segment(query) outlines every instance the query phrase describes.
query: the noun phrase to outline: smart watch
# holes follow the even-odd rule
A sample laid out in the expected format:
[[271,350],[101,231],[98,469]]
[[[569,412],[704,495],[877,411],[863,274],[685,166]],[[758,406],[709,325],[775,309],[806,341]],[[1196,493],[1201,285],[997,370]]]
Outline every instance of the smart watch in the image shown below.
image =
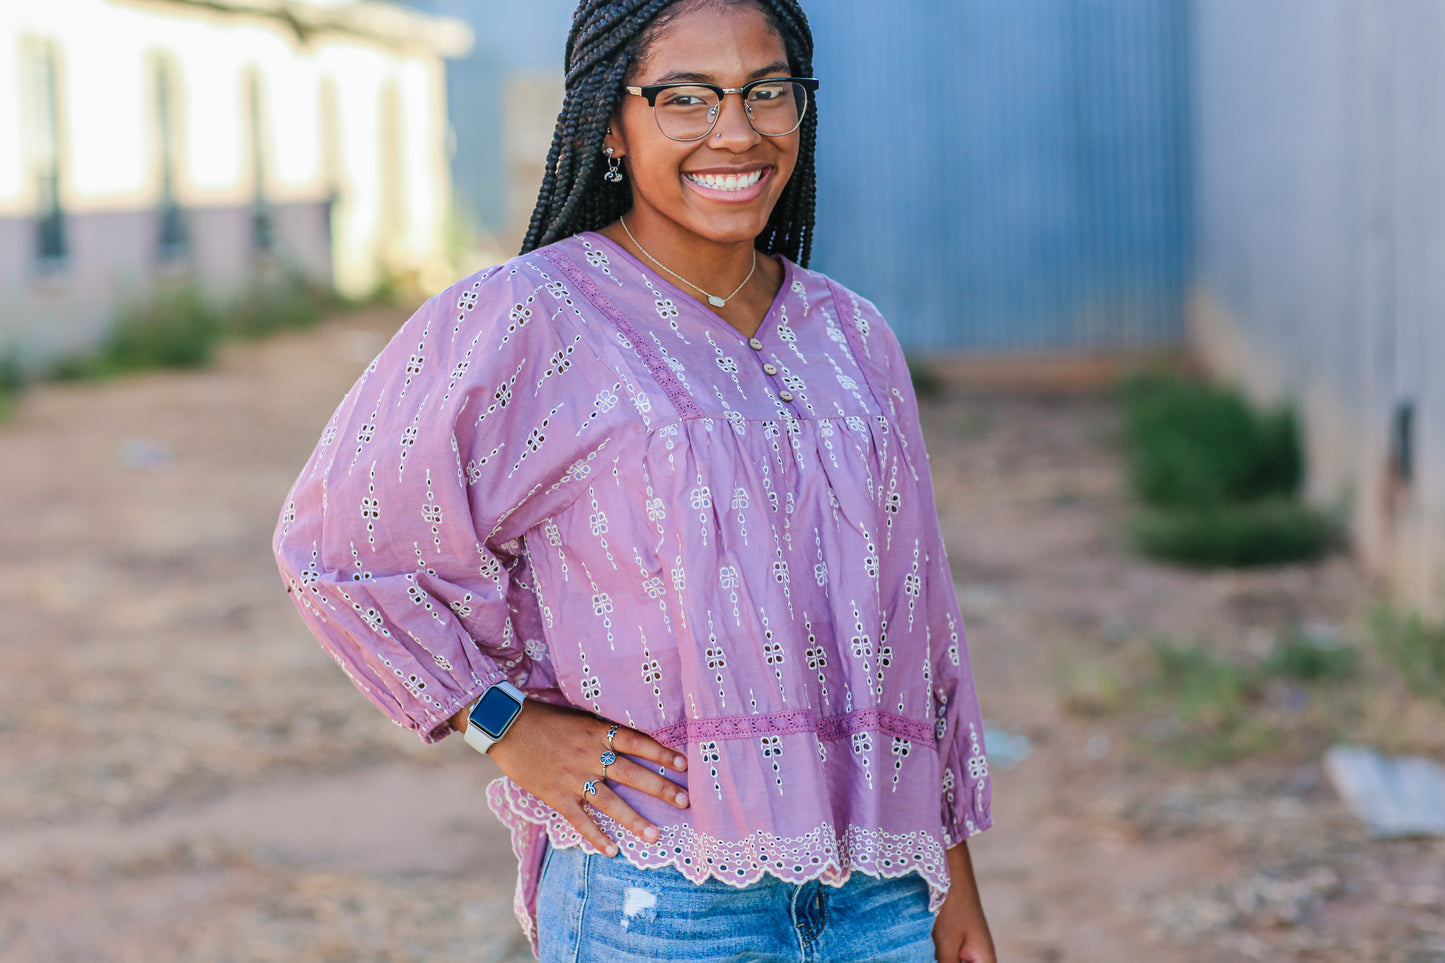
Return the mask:
[[464,736],[466,743],[485,754],[507,731],[520,713],[526,694],[508,682],[502,681],[490,686],[470,711]]

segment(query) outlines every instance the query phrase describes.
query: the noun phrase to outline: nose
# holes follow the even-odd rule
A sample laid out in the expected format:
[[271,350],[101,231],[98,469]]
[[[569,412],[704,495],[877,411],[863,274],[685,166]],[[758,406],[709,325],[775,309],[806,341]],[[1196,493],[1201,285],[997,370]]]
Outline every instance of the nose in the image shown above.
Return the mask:
[[747,108],[741,93],[730,93],[724,95],[717,108],[720,114],[709,137],[710,145],[726,149],[745,149],[752,146],[761,136],[753,128],[747,114]]

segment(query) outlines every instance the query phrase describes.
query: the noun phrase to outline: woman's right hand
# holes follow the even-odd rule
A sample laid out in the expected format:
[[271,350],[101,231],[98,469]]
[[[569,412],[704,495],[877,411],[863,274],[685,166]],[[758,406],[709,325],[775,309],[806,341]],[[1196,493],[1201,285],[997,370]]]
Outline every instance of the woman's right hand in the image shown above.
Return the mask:
[[[686,758],[633,728],[619,727],[613,741],[617,757],[603,781],[600,756],[608,748],[606,734],[612,724],[583,711],[528,698],[504,737],[487,752],[509,779],[563,815],[597,849],[612,857],[618,849],[587,811],[584,802],[607,815],[638,836],[652,843],[660,834],[659,829],[632,809],[608,784],[625,784],[680,808],[688,807],[688,795],[678,784],[626,757],[634,757],[679,771],[686,770]],[[452,718],[454,728],[465,729],[467,710]],[[596,781],[596,795],[584,793],[584,783]]]

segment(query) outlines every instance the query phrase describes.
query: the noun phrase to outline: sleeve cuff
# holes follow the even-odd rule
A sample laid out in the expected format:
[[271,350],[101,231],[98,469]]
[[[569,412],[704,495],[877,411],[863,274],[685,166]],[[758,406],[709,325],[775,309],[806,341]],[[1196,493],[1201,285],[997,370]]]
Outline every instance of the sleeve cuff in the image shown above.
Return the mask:
[[474,703],[492,684],[509,679],[507,674],[498,668],[479,676],[483,683],[461,694],[436,716],[429,720],[430,728],[420,727],[418,731],[423,742],[427,744],[435,744],[457,731],[451,727],[451,720],[458,712]]

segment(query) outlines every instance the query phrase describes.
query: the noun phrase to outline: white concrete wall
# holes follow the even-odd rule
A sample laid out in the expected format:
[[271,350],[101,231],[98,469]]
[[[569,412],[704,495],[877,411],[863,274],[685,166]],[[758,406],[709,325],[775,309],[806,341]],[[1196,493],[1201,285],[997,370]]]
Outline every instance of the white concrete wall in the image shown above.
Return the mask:
[[[1209,366],[1266,400],[1292,399],[1304,415],[1310,470],[1309,492],[1317,502],[1346,505],[1355,549],[1407,606],[1445,616],[1445,380],[1438,375],[1445,358],[1445,113],[1445,6],[1433,0],[1330,0],[1210,0],[1196,6],[1196,261],[1190,315],[1193,344]],[[1398,410],[1414,406],[1413,477],[1400,477],[1392,428]]]
[[[261,15],[238,15],[152,0],[51,0],[29,3],[0,2],[0,353],[17,346],[25,356],[44,358],[90,345],[103,332],[118,299],[134,297],[185,272],[223,297],[250,285],[256,273],[247,217],[255,195],[246,84],[250,71],[260,78],[265,199],[277,212],[277,248],[273,260],[293,265],[351,295],[365,294],[389,273],[435,288],[452,280],[444,254],[449,200],[446,109],[441,57],[424,49],[334,33],[315,34],[304,43],[282,21]],[[41,273],[32,252],[37,195],[31,161],[34,90],[27,73],[27,49],[51,41],[59,51],[58,82],[63,159],[61,191],[70,254],[58,272]],[[161,174],[153,77],[157,57],[174,64],[178,149],[177,199],[187,214],[192,254],[184,267],[160,266],[155,255]],[[390,85],[399,104],[399,140],[385,149],[380,117],[383,89]],[[333,171],[327,170],[321,89],[328,83],[335,92]],[[381,198],[390,191],[406,214],[395,224],[383,223]],[[328,238],[325,205],[337,191]],[[384,172],[383,149],[399,161]]]

